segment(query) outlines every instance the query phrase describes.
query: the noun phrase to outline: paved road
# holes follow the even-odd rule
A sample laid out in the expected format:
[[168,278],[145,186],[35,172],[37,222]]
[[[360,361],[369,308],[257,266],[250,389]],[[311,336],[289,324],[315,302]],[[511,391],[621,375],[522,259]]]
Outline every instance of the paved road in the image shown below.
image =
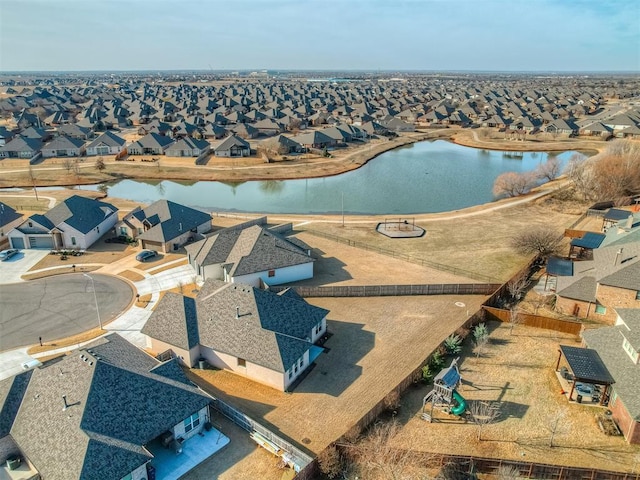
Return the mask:
[[[18,284],[3,285],[0,292],[0,351],[6,350],[37,343],[40,336],[47,342],[77,334],[98,327],[98,321],[92,284],[90,279],[81,274],[66,274]],[[127,308],[133,297],[133,291],[129,284],[115,277],[93,274],[100,315],[103,325],[114,318]]]

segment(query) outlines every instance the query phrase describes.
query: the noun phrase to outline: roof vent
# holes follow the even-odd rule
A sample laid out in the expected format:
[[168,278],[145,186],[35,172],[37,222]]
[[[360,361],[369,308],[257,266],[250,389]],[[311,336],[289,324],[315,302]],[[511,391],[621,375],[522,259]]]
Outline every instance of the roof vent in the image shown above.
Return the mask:
[[179,226],[179,230],[181,233],[182,229],[182,224],[180,221]]
[[236,317],[234,318],[239,319],[240,317],[239,306],[236,306]]
[[62,395],[63,402],[64,406],[62,411],[66,411],[69,406],[67,402],[67,400],[66,395]]

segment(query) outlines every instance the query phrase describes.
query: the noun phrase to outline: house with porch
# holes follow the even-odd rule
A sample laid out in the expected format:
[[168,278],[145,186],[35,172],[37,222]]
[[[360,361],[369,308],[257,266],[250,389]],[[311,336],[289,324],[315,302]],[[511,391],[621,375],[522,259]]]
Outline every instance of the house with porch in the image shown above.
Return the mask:
[[640,444],[640,395],[638,395],[638,385],[640,385],[640,309],[616,308],[616,320],[614,326],[596,329],[588,329],[583,332],[584,343],[590,348],[596,350],[615,380],[610,396],[609,407],[613,418],[628,443]]
[[201,280],[215,279],[227,282],[248,284],[257,287],[263,284],[276,285],[313,278],[313,266],[315,259],[311,257],[310,250],[296,241],[285,237],[260,225],[246,224],[221,230],[205,238],[186,247],[188,260]]
[[137,207],[129,213],[119,222],[115,226],[116,235],[126,236],[137,239],[141,242],[142,247],[167,253],[177,249],[205,233],[210,231],[212,227],[212,219],[210,214],[199,210],[166,200],[159,200],[146,207]]
[[210,144],[205,140],[188,137],[184,137],[172,144],[165,152],[168,157],[197,157],[208,152],[210,148]]
[[86,146],[86,152],[87,156],[106,155],[116,155],[122,151],[125,148],[126,140],[116,135],[110,131],[106,131]]
[[7,233],[12,248],[65,249],[87,249],[97,240],[114,226],[118,219],[117,208],[108,203],[81,196],[75,195],[65,200],[43,214],[34,214]]
[[148,348],[155,352],[170,350],[187,366],[192,366],[202,357],[212,366],[232,372],[281,391],[287,391],[324,349],[313,344],[325,334],[327,310],[309,304],[292,290],[287,290],[277,293],[242,284],[231,284],[216,280],[207,280],[195,299],[172,293],[166,293],[141,331],[146,335]]
[[215,156],[222,157],[247,157],[251,155],[250,143],[234,134],[232,134],[214,146],[212,148]]
[[173,143],[173,139],[169,137],[161,135],[157,133],[148,133],[137,141],[127,146],[127,150],[130,155],[163,155],[168,147]]
[[42,147],[42,143],[39,139],[31,138],[26,138],[17,136],[0,148],[0,158],[19,158],[30,159],[38,153]]
[[91,479],[112,480],[166,480],[180,477],[227,443],[229,439],[210,426],[210,405],[213,400],[188,380],[175,359],[160,362],[114,333],[99,339],[59,360],[0,382],[0,461],[19,456],[29,470],[27,478],[41,478],[51,480]]
[[84,140],[72,137],[60,136],[56,136],[54,139],[44,145],[41,150],[43,157],[47,158],[54,157],[76,157],[81,155],[84,151]]

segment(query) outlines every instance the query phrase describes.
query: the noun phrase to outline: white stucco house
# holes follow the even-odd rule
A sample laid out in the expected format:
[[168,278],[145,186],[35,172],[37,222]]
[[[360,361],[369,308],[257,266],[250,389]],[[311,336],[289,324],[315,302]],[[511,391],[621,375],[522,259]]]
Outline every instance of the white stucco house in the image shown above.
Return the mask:
[[169,292],[165,294],[141,331],[147,336],[147,348],[156,353],[171,350],[184,364],[191,367],[200,359],[204,359],[212,366],[229,371],[282,391],[288,390],[301,376],[324,349],[314,344],[326,333],[326,317],[329,311],[311,305],[291,289],[276,293],[237,283],[231,284],[216,280],[207,280],[195,299]]
[[43,215],[37,214],[32,215],[7,234],[12,248],[65,249],[87,249],[104,234],[114,227],[118,219],[117,213],[118,209],[109,203],[80,196],[74,195],[54,207]]
[[311,256],[310,250],[306,249],[287,238],[259,225],[238,226],[222,230],[200,241],[186,247],[189,262],[202,280],[217,279],[232,283],[241,283],[258,287],[262,284],[277,285],[313,278],[313,265],[315,260]]

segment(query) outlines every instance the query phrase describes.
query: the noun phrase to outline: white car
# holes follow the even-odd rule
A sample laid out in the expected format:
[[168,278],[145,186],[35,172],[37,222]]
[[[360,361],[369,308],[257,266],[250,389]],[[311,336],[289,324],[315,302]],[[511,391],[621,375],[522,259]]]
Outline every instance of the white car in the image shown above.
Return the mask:
[[5,249],[7,250],[0,251],[0,260],[3,261],[9,260],[12,257],[18,254],[20,250],[16,249]]

